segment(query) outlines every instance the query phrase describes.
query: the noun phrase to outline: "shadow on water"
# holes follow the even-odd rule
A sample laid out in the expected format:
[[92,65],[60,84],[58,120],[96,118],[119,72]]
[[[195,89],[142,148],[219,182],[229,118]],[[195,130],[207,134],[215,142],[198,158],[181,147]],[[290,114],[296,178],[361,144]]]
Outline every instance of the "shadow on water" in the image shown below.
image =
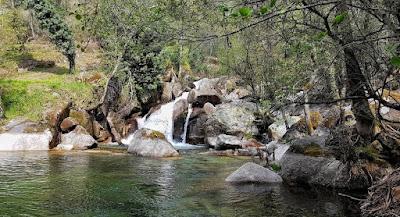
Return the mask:
[[86,153],[77,153],[59,154],[44,152],[29,152],[27,153],[0,153],[0,215],[13,216],[19,215],[32,216],[136,216],[141,217],[164,216],[195,216],[250,217],[254,216],[287,217],[295,216],[316,217],[338,217],[357,216],[352,205],[358,205],[337,196],[335,192],[310,189],[291,188],[283,185],[244,185],[240,186],[230,185],[224,182],[225,177],[244,163],[243,159],[204,156],[187,153],[179,160],[159,160],[134,157],[130,155],[113,155]]

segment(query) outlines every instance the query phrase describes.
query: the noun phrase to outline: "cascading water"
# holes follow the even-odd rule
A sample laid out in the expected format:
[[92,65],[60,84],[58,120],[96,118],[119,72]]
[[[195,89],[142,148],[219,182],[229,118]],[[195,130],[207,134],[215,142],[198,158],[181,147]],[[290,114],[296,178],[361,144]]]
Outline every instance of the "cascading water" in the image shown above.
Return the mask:
[[[142,118],[137,119],[138,129],[145,128],[161,132],[166,136],[166,138],[174,147],[183,149],[187,148],[191,148],[198,147],[186,143],[186,137],[190,116],[192,112],[192,108],[191,103],[188,107],[188,112],[185,123],[184,127],[184,131],[181,137],[183,142],[178,142],[173,140],[174,123],[173,118],[174,104],[180,100],[187,100],[188,98],[189,92],[184,92],[181,96],[176,98],[175,100],[163,105],[156,111],[150,115],[148,114]],[[129,145],[134,135],[130,135],[127,139],[122,140],[122,143]]]
[[181,137],[182,139],[182,143],[184,143],[185,145],[186,141],[186,140],[188,128],[190,117],[192,113],[193,109],[192,108],[192,104],[189,104],[188,109],[188,111],[184,126],[184,130],[183,133]]

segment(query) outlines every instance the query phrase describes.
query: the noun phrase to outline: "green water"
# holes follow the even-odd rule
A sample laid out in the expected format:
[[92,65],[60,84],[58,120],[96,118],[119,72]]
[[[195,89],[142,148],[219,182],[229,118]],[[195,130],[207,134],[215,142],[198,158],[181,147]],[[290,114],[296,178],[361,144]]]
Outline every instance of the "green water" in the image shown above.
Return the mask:
[[356,204],[350,204],[332,192],[317,192],[307,189],[295,189],[282,185],[255,185],[233,186],[223,182],[226,176],[243,164],[246,160],[233,158],[204,156],[196,153],[185,153],[181,159],[167,160],[158,160],[142,158],[121,154],[76,153],[62,154],[43,152],[37,152],[13,153],[0,153],[0,216],[130,216],[145,217],[150,216],[175,217],[206,217],[210,216],[237,217],[265,216],[272,217],[298,217],[356,216],[353,211]]

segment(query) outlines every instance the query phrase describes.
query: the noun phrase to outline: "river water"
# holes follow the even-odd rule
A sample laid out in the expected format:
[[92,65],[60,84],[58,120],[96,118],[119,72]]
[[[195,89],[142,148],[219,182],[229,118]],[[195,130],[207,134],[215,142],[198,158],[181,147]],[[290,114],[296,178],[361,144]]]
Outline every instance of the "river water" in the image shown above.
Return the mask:
[[354,211],[357,204],[353,204],[331,191],[322,192],[309,189],[290,188],[284,185],[253,185],[235,186],[225,183],[224,179],[232,172],[249,159],[225,157],[214,157],[202,155],[192,151],[177,159],[161,160],[142,158],[124,154],[114,154],[82,152],[63,153],[49,152],[0,152],[0,216],[130,216],[145,217],[149,216],[176,217],[220,217],[254,217],[258,216],[277,217],[302,217],[357,216]]

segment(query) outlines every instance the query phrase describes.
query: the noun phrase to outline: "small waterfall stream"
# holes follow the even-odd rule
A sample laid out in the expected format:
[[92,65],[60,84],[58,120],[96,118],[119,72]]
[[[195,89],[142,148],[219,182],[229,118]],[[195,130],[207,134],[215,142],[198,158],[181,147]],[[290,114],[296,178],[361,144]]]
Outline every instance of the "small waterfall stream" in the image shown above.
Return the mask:
[[[187,116],[185,120],[184,129],[182,136],[181,134],[182,141],[174,141],[173,137],[174,125],[173,115],[175,103],[182,99],[187,100],[188,98],[189,92],[184,92],[181,96],[170,102],[163,105],[156,111],[149,115],[148,114],[141,118],[137,118],[138,129],[145,128],[161,132],[165,135],[167,140],[176,148],[183,149],[197,147],[186,143],[187,128],[188,128],[190,116],[192,112],[192,105],[189,103]],[[133,138],[133,135],[129,135],[127,139],[122,140],[122,143],[129,145]]]
[[185,121],[183,134],[181,136],[182,140],[182,144],[183,142],[185,145],[186,141],[186,140],[188,128],[190,117],[192,113],[193,109],[192,108],[192,104],[189,104],[188,107],[187,117],[186,117]]

